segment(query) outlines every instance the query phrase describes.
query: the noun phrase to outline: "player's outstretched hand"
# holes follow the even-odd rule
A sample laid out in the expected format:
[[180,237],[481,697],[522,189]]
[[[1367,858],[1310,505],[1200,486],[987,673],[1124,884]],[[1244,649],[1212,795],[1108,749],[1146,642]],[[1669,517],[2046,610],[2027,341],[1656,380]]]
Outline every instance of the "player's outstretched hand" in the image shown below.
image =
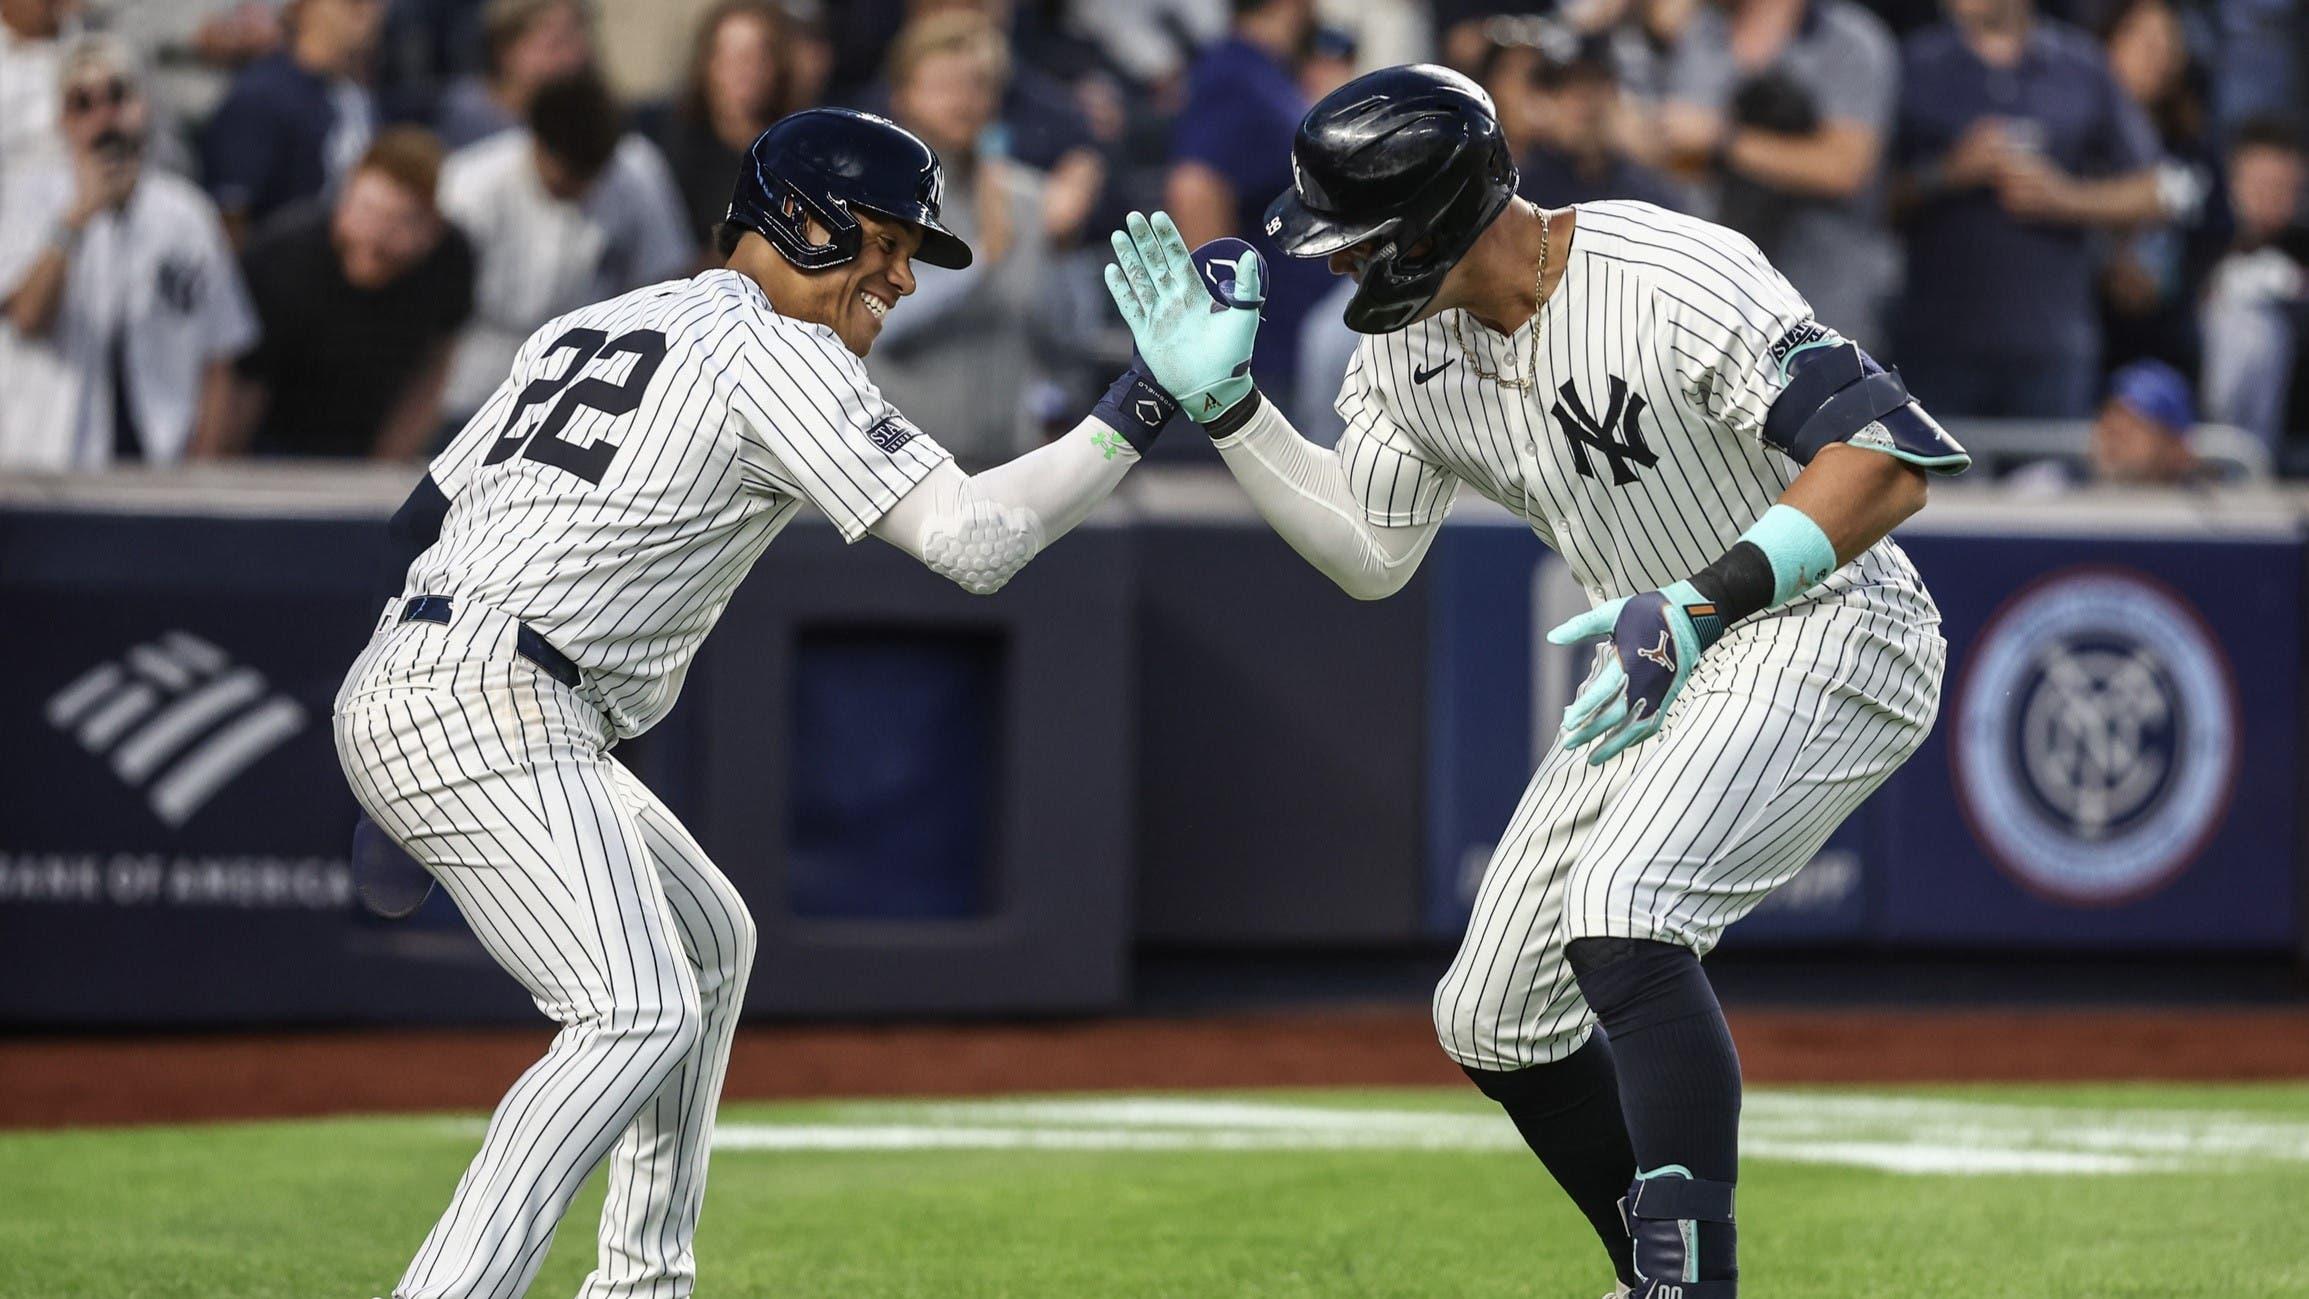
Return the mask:
[[[1249,369],[1263,298],[1263,268],[1257,253],[1236,240],[1216,241],[1239,246],[1230,263],[1211,244],[1191,255],[1171,219],[1159,210],[1151,219],[1134,211],[1111,239],[1116,261],[1105,269],[1104,279],[1155,378],[1198,424],[1215,421],[1252,391]],[[1212,267],[1212,285],[1207,288],[1198,261]]]
[[1594,766],[1656,733],[1701,653],[1721,637],[1723,627],[1715,605],[1684,580],[1658,590],[1609,601],[1558,625],[1547,634],[1551,644],[1570,645],[1608,639],[1615,656],[1564,713],[1562,747],[1569,750],[1595,741],[1587,759]]

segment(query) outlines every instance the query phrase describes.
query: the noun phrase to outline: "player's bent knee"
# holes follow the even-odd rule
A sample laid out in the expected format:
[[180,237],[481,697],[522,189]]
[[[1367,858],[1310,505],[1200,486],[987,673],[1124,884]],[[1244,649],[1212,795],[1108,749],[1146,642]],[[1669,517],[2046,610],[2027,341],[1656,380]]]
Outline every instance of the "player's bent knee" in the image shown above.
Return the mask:
[[677,995],[621,998],[593,1019],[597,1031],[619,1044],[620,1048],[633,1054],[677,1059],[694,1046],[706,1029],[703,1003],[685,965],[681,972]]
[[756,958],[758,946],[757,928],[749,913],[740,906],[731,913],[733,940],[720,954],[720,959],[716,966],[700,974],[701,998],[713,998],[717,1011],[741,1000]]
[[1566,946],[1566,957],[1575,974],[1583,976],[1629,961],[1668,965],[1697,964],[1698,956],[1688,947],[1659,939],[1615,936],[1585,936],[1572,939]]
[[[1460,985],[1448,981],[1440,985],[1430,1010],[1437,1041],[1446,1056],[1472,1076],[1480,1072],[1512,1071],[1554,1063],[1577,1051],[1587,1039],[1590,1024],[1584,1017],[1575,1019],[1559,1032],[1543,1033],[1512,1019],[1493,1001],[1471,1012],[1457,994]],[[1485,1024],[1501,1026],[1502,1032],[1486,1032]]]
[[733,966],[735,973],[742,978],[752,968],[758,949],[758,928],[749,911],[741,906],[734,913],[737,940]]
[[668,1053],[676,1058],[688,1054],[707,1030],[702,1005],[692,998],[680,1004],[678,1010],[670,1010],[660,1031],[652,1036],[662,1038]]
[[1673,1007],[1689,999],[1694,981],[1702,991],[1707,987],[1697,954],[1689,947],[1653,939],[1612,937],[1581,937],[1568,942],[1565,954],[1584,997],[1609,1029],[1616,1033],[1629,1026],[1628,1019],[1651,1007]]

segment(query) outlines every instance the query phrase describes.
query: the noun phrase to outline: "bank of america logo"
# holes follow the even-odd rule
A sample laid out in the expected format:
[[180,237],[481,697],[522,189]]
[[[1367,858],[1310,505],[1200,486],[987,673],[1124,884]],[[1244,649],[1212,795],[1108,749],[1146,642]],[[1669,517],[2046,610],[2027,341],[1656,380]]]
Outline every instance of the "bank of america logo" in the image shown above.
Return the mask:
[[236,665],[223,650],[189,633],[173,630],[153,642],[133,647],[121,659],[91,668],[48,700],[45,717],[89,753],[106,760],[119,779],[142,792],[153,813],[172,828],[181,825],[250,765],[304,729],[305,709],[291,698],[273,692],[265,677],[250,667]]

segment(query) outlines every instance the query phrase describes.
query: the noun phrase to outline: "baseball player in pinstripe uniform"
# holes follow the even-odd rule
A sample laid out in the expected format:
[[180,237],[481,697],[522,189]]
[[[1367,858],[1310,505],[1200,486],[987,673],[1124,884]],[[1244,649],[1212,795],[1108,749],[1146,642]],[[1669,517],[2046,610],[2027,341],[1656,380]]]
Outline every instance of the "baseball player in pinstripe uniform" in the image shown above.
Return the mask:
[[1728,1299],[1736,1293],[1734,1210],[1740,1077],[1732,1042],[1699,961],[1724,931],[1803,865],[1844,818],[1917,748],[1935,717],[1945,657],[1936,607],[1888,530],[1924,504],[1926,473],[1960,471],[1969,458],[1864,351],[1827,328],[1745,237],[1639,202],[1597,202],[1550,213],[1523,200],[1489,100],[1472,82],[1440,68],[1407,66],[1352,80],[1310,110],[1294,142],[1295,184],[1267,212],[1278,245],[1359,280],[1346,321],[1364,335],[1337,402],[1347,427],[1335,451],[1308,444],[1253,388],[1242,367],[1256,329],[1256,292],[1203,287],[1168,218],[1132,218],[1107,279],[1155,375],[1205,427],[1260,512],[1295,549],[1357,598],[1383,598],[1407,582],[1464,484],[1516,513],[1569,564],[1594,606],[1548,634],[1556,645],[1595,644],[1595,665],[1497,846],[1461,948],[1434,995],[1434,1018],[1444,1049],[1506,1113],[1603,1239],[1625,1293],[1652,1299]]
[[333,723],[342,764],[364,810],[450,893],[475,934],[562,1027],[548,1053],[509,1090],[451,1201],[393,1292],[400,1299],[512,1299],[525,1291],[573,1194],[606,1154],[611,1164],[596,1267],[580,1290],[585,1299],[680,1299],[694,1287],[693,1245],[718,1097],[754,951],[755,929],[738,894],[669,811],[609,755],[615,741],[643,732],[672,706],[692,656],[756,557],[806,502],[825,512],[849,541],[872,532],[975,593],[992,593],[1112,489],[1174,408],[1140,372],[1127,372],[1084,423],[1056,442],[975,477],[880,397],[861,365],[885,318],[915,286],[912,262],[965,267],[971,251],[939,223],[939,162],[918,139],[878,117],[815,109],[778,122],[751,147],[724,230],[727,267],[641,289],[549,321],[521,347],[508,379],[441,455],[394,524],[415,559],[338,697]]

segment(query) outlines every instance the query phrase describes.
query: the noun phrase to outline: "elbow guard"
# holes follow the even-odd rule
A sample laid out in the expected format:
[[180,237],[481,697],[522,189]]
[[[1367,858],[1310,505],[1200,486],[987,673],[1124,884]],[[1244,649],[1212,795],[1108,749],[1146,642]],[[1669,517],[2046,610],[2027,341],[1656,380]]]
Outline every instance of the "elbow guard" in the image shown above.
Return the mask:
[[920,545],[925,564],[973,594],[990,595],[999,590],[1039,552],[1044,540],[1039,518],[1032,509],[986,500],[965,498],[954,511],[940,516],[925,528]]
[[1832,443],[1844,443],[1887,454],[1933,473],[1956,474],[1970,466],[1971,457],[1911,396],[1897,373],[1886,371],[1857,345],[1833,337],[1795,350],[1786,360],[1789,381],[1770,408],[1764,424],[1763,440],[1801,464],[1808,464],[1820,448]]

